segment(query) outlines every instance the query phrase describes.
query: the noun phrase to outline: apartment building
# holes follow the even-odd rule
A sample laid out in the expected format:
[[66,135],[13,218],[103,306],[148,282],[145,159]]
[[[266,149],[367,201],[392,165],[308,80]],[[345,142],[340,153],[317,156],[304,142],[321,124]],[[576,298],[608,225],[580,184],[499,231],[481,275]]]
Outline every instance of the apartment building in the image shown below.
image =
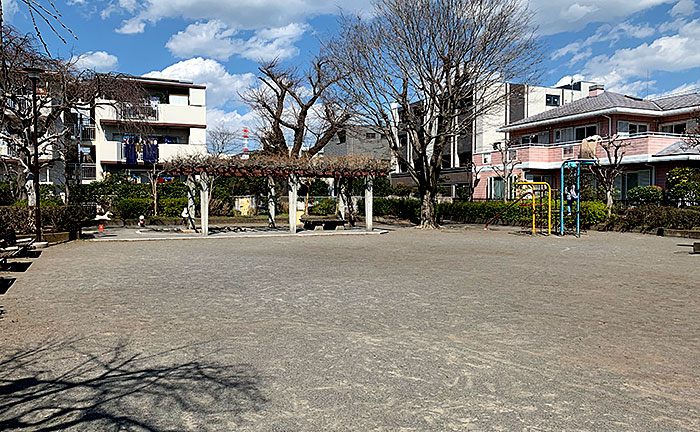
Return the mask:
[[[139,109],[138,120],[134,111],[126,107],[116,108],[106,100],[91,113],[81,112],[70,113],[65,118],[66,125],[73,129],[72,137],[78,150],[77,156],[66,161],[65,171],[59,163],[45,168],[41,181],[61,184],[65,181],[78,181],[86,183],[104,178],[106,174],[120,171],[126,173],[136,181],[147,181],[146,172],[159,162],[163,162],[174,156],[197,153],[206,153],[206,106],[205,87],[186,81],[140,77],[128,77],[139,82],[149,95],[145,109]],[[134,136],[132,127],[135,122],[147,122],[147,141]]]
[[[485,114],[478,117],[472,126],[473,133],[455,138],[452,143],[444,148],[442,158],[442,173],[443,185],[450,196],[455,196],[458,187],[472,188],[474,183],[474,164],[483,158],[489,158],[494,149],[494,144],[510,138],[509,132],[501,129],[503,125],[507,125],[521,121],[526,118],[558,108],[588,96],[591,88],[597,88],[595,83],[580,81],[557,87],[534,86],[521,84],[506,83],[501,90],[500,96],[494,96],[503,101]],[[413,181],[407,172],[407,168],[394,160],[392,165],[395,169],[391,176],[392,184],[402,183],[408,185],[413,185]],[[403,151],[409,161],[412,161],[412,152],[407,137],[398,136],[404,142]],[[474,198],[482,198],[475,194]]]
[[382,133],[371,127],[355,125],[347,127],[336,135],[336,139],[327,144],[322,151],[324,155],[333,156],[344,156],[354,154],[362,154],[385,160],[391,160],[391,153],[387,137]]
[[[600,86],[590,87],[588,96],[563,106],[506,124],[498,131],[509,135],[513,144],[505,156],[515,164],[513,174],[527,180],[548,182],[555,189],[559,189],[559,169],[565,160],[581,157],[582,140],[598,135],[604,140],[614,136],[625,145],[623,161],[624,173],[617,180],[618,198],[625,199],[627,191],[635,186],[654,185],[664,188],[668,171],[679,166],[700,166],[700,149],[687,145],[685,134],[696,129],[700,108],[700,94],[692,93],[647,100],[607,91]],[[475,180],[474,197],[482,199],[501,199],[504,193],[504,184],[498,173],[501,163],[501,151],[484,151],[474,159],[477,175]],[[595,156],[604,164],[608,162],[604,151],[599,144],[595,150]]]

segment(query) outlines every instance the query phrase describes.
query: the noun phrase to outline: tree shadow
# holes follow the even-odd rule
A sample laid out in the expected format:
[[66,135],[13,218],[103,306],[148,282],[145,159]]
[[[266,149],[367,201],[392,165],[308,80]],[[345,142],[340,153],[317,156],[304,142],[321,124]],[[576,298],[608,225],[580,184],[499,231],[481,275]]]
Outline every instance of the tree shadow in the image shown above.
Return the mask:
[[4,295],[14,283],[16,280],[16,278],[9,277],[11,278],[4,277],[0,277],[0,295]]
[[0,359],[0,431],[21,430],[54,431],[71,429],[142,431],[230,430],[242,422],[244,413],[258,411],[266,401],[260,389],[262,380],[249,365],[224,365],[209,360],[215,353],[204,355],[197,353],[197,346],[182,347],[148,355],[137,353],[125,341],[109,347],[91,347],[90,353],[80,347],[79,340],[49,342],[40,346],[3,355]]

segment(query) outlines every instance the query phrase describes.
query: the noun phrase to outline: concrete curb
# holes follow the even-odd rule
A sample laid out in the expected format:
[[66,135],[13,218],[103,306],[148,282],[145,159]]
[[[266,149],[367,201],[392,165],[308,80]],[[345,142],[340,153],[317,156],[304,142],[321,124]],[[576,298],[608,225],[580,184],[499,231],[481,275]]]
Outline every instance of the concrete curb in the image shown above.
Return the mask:
[[375,230],[371,232],[363,231],[353,231],[348,230],[344,231],[334,231],[330,232],[311,231],[294,234],[288,233],[241,233],[229,235],[192,236],[184,237],[154,237],[132,238],[105,238],[87,239],[84,241],[95,242],[127,242],[150,241],[192,240],[236,239],[243,238],[270,238],[291,237],[298,238],[307,237],[330,236],[367,235],[380,235],[388,233],[388,230]]

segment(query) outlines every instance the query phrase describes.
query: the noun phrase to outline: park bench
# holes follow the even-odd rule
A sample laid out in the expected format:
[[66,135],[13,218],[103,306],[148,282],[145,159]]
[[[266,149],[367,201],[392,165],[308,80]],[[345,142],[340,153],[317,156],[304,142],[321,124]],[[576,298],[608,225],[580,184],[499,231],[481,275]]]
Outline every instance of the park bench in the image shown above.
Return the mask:
[[34,240],[30,238],[25,239],[19,239],[15,241],[13,245],[0,248],[0,266],[6,265],[9,258],[14,258],[22,255],[31,247],[34,242]]
[[337,217],[333,216],[315,216],[305,215],[300,218],[300,220],[303,224],[304,229],[309,230],[335,230],[344,229],[346,221]]

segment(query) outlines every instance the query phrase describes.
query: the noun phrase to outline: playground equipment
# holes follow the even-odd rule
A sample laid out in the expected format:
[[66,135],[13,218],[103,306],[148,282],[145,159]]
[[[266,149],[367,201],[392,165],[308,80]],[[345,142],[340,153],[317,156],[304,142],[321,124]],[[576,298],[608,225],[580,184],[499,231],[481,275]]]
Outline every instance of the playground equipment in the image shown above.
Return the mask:
[[488,226],[494,221],[498,219],[500,216],[504,214],[514,206],[521,202],[524,199],[529,195],[530,195],[530,192],[527,192],[519,197],[515,200],[511,202],[512,203],[488,221],[485,225],[485,230],[488,230]]
[[577,193],[575,213],[576,217],[576,236],[580,235],[580,180],[581,166],[594,164],[597,161],[594,159],[573,159],[564,162],[561,167],[560,194],[560,208],[559,229],[560,235],[564,236],[565,232],[564,210],[565,204],[565,196],[566,182],[565,173],[566,169],[576,169],[576,189]]
[[543,235],[546,227],[546,233],[551,236],[551,221],[552,217],[551,208],[551,186],[546,182],[517,182],[516,185],[519,186],[529,187],[531,190],[522,196],[530,195],[532,199],[532,203],[521,203],[520,206],[531,206],[532,212],[532,234],[536,236],[538,227]]

